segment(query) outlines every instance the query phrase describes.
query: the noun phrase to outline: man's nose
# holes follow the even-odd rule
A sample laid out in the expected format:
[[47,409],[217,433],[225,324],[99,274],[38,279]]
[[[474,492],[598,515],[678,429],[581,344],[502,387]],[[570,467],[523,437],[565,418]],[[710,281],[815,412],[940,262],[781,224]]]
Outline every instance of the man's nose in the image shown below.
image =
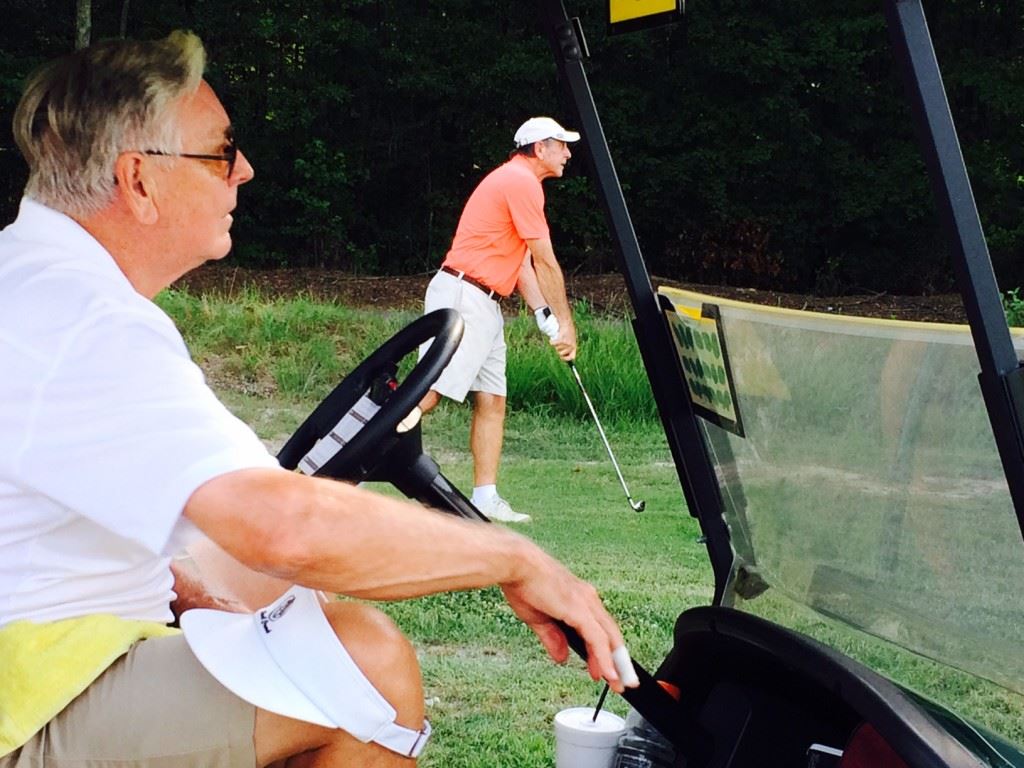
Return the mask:
[[237,157],[233,174],[232,180],[239,185],[246,183],[254,177],[254,169],[242,151],[238,150]]

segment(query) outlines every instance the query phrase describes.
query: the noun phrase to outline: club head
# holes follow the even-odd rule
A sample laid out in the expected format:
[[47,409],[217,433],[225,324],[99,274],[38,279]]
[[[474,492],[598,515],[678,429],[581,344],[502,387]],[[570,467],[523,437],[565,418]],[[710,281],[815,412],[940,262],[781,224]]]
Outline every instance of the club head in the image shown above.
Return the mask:
[[639,512],[644,511],[645,507],[645,500],[639,500],[635,502],[630,498],[628,500],[631,507],[634,511]]

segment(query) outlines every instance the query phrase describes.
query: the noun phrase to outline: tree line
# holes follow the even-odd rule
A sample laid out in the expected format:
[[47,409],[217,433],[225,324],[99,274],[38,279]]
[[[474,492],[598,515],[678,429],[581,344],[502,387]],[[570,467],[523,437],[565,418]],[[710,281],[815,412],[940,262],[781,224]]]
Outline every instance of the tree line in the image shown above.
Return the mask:
[[[179,26],[197,31],[209,50],[209,78],[231,111],[240,146],[256,166],[256,180],[240,192],[234,262],[252,266],[318,266],[365,274],[417,273],[436,268],[448,247],[464,200],[483,175],[507,156],[517,124],[537,113],[572,122],[547,42],[539,33],[531,0],[153,0],[131,4],[124,0],[2,0],[5,23],[0,31],[0,219],[13,219],[26,172],[10,136],[10,120],[24,77],[38,63],[76,47],[83,2],[90,6],[91,37],[158,37]],[[604,1],[565,0],[567,11],[580,17],[592,57],[585,65],[645,257],[653,273],[682,280],[808,291],[886,290],[913,293],[947,290],[952,274],[878,0],[692,0],[678,25],[608,37]],[[998,277],[1005,290],[1024,283],[1024,6],[1019,0],[926,2],[926,11]],[[616,268],[606,225],[587,174],[587,158],[578,150],[564,179],[546,182],[548,214],[558,255],[568,271],[601,272]]]

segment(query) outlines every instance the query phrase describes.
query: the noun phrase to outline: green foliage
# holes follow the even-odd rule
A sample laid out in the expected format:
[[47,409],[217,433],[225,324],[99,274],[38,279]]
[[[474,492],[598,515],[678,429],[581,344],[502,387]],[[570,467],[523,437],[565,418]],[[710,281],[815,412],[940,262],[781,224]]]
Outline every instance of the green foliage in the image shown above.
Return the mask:
[[[943,289],[952,284],[928,186],[878,3],[864,0],[839,4],[742,0],[690,4],[682,24],[607,39],[604,2],[580,0],[566,7],[582,20],[590,48],[589,77],[638,235],[652,273],[691,281],[832,292],[855,288],[915,292]],[[127,27],[133,37],[155,37],[179,26],[195,29],[209,46],[210,77],[231,111],[241,146],[256,167],[256,181],[241,191],[236,226],[237,258],[247,265],[322,266],[376,274],[417,273],[437,265],[450,243],[462,204],[484,173],[504,159],[515,127],[530,114],[549,113],[572,123],[572,110],[560,94],[548,45],[536,32],[534,4],[517,0],[310,0],[304,3],[157,0],[131,4]],[[1024,284],[1024,123],[1024,7],[1020,3],[928,3],[929,22],[997,272],[1005,285]],[[38,62],[71,49],[74,9],[56,0],[7,0],[0,38],[0,131],[8,128],[22,79]],[[557,251],[567,270],[607,271],[615,266],[603,214],[587,176],[586,152],[579,148],[565,178],[547,182],[548,212]],[[8,137],[0,136],[0,216],[12,218],[26,172]],[[117,34],[121,3],[94,3],[94,39]]]
[[[348,308],[335,304],[304,299],[269,298],[252,289],[231,300],[211,295],[196,296],[181,290],[164,290],[157,301],[181,329],[197,362],[215,367],[214,375],[235,381],[240,389],[293,398],[323,397],[368,354],[417,315],[407,312],[384,313]],[[656,420],[654,404],[631,328],[625,320],[593,316],[583,304],[575,307],[581,346],[577,367],[604,426]],[[507,321],[509,410],[525,410],[589,420],[590,414],[570,371],[538,331],[533,316],[525,310]],[[414,356],[408,356],[406,369],[414,363]]]
[[1005,293],[1001,294],[1002,303],[1007,322],[1012,327],[1020,327],[1024,326],[1024,299],[1019,296],[1020,288],[1015,288]]
[[277,394],[294,399],[325,396],[343,376],[415,316],[405,313],[383,314],[357,311],[335,304],[304,299],[270,299],[251,289],[230,300],[208,295],[196,296],[184,291],[166,290],[157,297],[158,304],[170,315],[187,339],[193,356],[201,364],[214,363],[207,376],[231,381],[243,391]]
[[[585,303],[577,303],[574,310],[579,342],[579,352],[576,367],[602,422],[655,421],[656,413],[653,398],[632,329],[625,318],[594,317]],[[532,314],[525,310],[507,324],[509,408],[549,408],[555,415],[569,415],[582,419],[591,418],[574,376],[538,331]],[[614,407],[601,407],[613,403]]]

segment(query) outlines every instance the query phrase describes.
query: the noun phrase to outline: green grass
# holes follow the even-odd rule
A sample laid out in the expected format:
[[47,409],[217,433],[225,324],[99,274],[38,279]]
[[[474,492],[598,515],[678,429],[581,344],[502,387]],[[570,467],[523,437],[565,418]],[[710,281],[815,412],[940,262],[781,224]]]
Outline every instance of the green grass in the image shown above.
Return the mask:
[[[629,507],[596,430],[590,422],[521,410],[510,413],[500,487],[516,508],[532,513],[534,521],[517,528],[598,587],[610,610],[618,618],[634,657],[649,670],[655,669],[670,649],[674,621],[682,609],[710,603],[712,581],[704,546],[698,542],[698,525],[687,513],[662,431],[652,423],[607,426],[608,436],[635,498],[646,499],[646,512],[637,515]],[[528,629],[515,618],[496,589],[444,594],[381,606],[415,642],[422,666],[430,719],[437,730],[420,763],[426,767],[467,768],[490,766],[551,766],[553,759],[553,715],[562,708],[595,703],[602,687],[590,680],[582,662],[574,655],[566,666],[554,666]],[[471,484],[471,462],[467,447],[470,408],[444,404],[424,420],[424,447],[456,485],[468,494]],[[290,401],[275,405],[253,395],[227,392],[225,399],[265,437],[279,441],[306,413]],[[607,708],[625,715],[625,701],[611,696]],[[395,494],[388,486],[372,486],[378,491]]]
[[[531,512],[535,521],[519,529],[595,585],[619,620],[635,659],[653,671],[670,649],[674,620],[683,609],[711,601],[711,574],[696,522],[687,513],[665,440],[657,420],[631,329],[622,319],[593,317],[585,306],[577,307],[582,348],[578,366],[633,495],[648,503],[643,515],[631,511],[573,377],[525,313],[509,320],[509,405],[501,488],[516,508]],[[549,766],[553,760],[553,715],[562,708],[595,703],[601,689],[575,655],[565,666],[553,665],[531,633],[515,618],[496,589],[440,595],[382,606],[415,642],[421,658],[429,710],[437,734],[420,764],[450,768],[494,765],[497,755],[505,766]],[[158,301],[183,331],[190,349],[225,402],[273,446],[279,446],[324,395],[368,353],[416,315],[362,312],[322,302],[272,299],[251,291],[233,302],[169,290]],[[456,485],[469,493],[472,467],[468,450],[469,408],[445,402],[424,420],[424,446]],[[612,697],[607,706],[623,715],[627,708],[623,700]]]
[[[674,619],[686,608],[710,603],[712,578],[696,522],[687,514],[674,466],[654,410],[631,330],[622,319],[591,316],[586,307],[578,307],[581,344],[579,368],[634,497],[647,501],[645,513],[632,513],[573,379],[525,314],[509,322],[510,395],[501,487],[515,508],[532,513],[534,522],[518,528],[596,586],[621,625],[634,657],[652,672],[670,649]],[[552,665],[528,630],[516,620],[496,589],[440,595],[382,606],[412,639],[418,649],[435,737],[420,764],[430,767],[535,766],[552,765],[554,713],[565,707],[591,704],[601,691],[575,656],[564,666]],[[273,446],[279,446],[324,395],[371,350],[416,316],[411,313],[366,312],[307,300],[275,300],[251,292],[232,302],[166,291],[159,302],[183,329],[191,350],[226,403]],[[746,607],[820,638],[916,689],[952,702],[964,713],[1023,742],[1019,702],[1004,691],[843,630],[789,604],[772,591]],[[467,446],[470,408],[445,402],[424,420],[424,447],[463,492],[471,488],[471,462]],[[626,703],[612,695],[607,708],[623,715]]]
[[226,389],[301,401],[320,400],[349,371],[383,342],[414,318],[410,313],[378,313],[374,315],[334,304],[303,299],[272,299],[250,289],[231,301],[212,296],[196,296],[184,291],[168,290],[158,296],[157,302],[171,316],[186,338],[194,359],[204,367],[212,383]]
[[[575,445],[568,455],[558,456],[560,441],[549,443],[549,458],[535,458],[512,447],[506,453],[501,485],[516,507],[533,513],[532,524],[516,527],[597,586],[619,622],[636,659],[653,671],[670,648],[673,623],[682,608],[709,603],[711,582],[704,547],[697,542],[697,525],[685,512],[679,490],[663,467],[667,454],[663,439],[629,446],[629,456],[644,456],[644,464],[625,463],[623,470],[648,502],[647,511],[639,516],[629,508],[601,448],[582,423],[574,429]],[[575,655],[564,668],[551,664],[530,632],[516,620],[496,590],[447,594],[384,606],[419,647],[431,714],[440,731],[423,764],[433,766],[492,766],[500,753],[500,764],[514,766],[550,766],[552,758],[552,716],[563,707],[594,703],[600,691]],[[469,454],[448,454],[445,472],[461,489],[470,487]],[[545,440],[545,423],[525,415],[512,417],[516,429],[528,429],[536,440]],[[427,421],[427,450],[434,453],[438,423]],[[609,708],[624,715],[624,702],[615,699]],[[564,423],[555,426],[564,438],[569,429]]]
[[[195,360],[204,367],[212,384],[219,388],[300,402],[322,399],[339,380],[385,340],[418,316],[414,312],[357,310],[327,302],[269,297],[250,289],[229,301],[215,296],[197,296],[184,291],[167,290],[156,299],[183,332]],[[575,307],[580,343],[577,367],[595,406],[608,405],[598,413],[603,423],[655,421],[656,415],[647,377],[634,375],[643,368],[632,330],[625,320],[592,315],[585,303]],[[532,315],[525,311],[507,320],[508,361],[509,408],[589,419],[589,414],[574,378],[537,329]]]

